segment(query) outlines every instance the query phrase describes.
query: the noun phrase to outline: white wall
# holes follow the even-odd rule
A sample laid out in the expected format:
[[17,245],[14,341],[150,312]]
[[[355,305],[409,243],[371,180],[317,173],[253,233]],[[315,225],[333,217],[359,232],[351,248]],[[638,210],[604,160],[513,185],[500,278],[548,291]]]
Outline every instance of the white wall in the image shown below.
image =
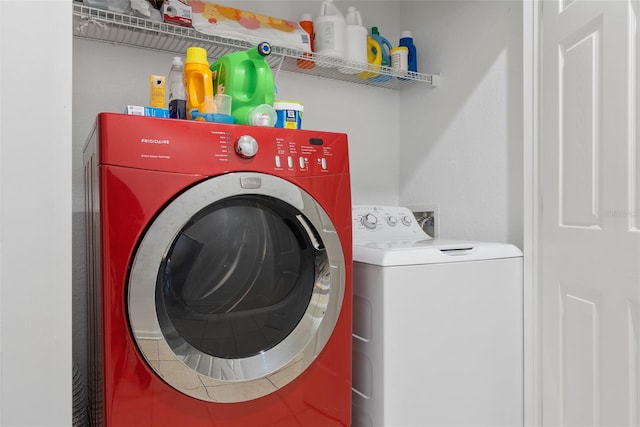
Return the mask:
[[71,2],[67,0],[1,0],[0,5],[0,312],[0,426],[71,426],[71,264],[72,260],[71,241]]
[[401,93],[400,121],[400,203],[407,205],[438,205],[440,237],[505,242],[513,243],[522,248],[523,230],[523,195],[522,156],[523,150],[522,83],[522,3],[514,0],[482,1],[439,1],[403,3],[401,17],[402,27],[413,32],[418,50],[418,71],[442,74],[442,85],[436,89],[422,88],[406,90]]

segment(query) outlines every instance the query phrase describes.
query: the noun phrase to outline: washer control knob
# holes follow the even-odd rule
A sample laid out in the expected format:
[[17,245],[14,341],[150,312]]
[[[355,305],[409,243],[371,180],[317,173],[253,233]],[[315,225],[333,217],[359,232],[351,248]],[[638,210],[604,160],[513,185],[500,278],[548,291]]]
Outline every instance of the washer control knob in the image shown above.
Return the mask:
[[370,213],[368,213],[362,217],[362,224],[367,228],[371,229],[375,229],[377,225],[378,220],[376,216]]
[[396,217],[394,216],[388,216],[387,218],[387,222],[390,226],[394,227],[397,225],[398,221]]
[[234,147],[235,151],[240,157],[248,159],[253,157],[257,154],[258,150],[258,143],[254,137],[247,135],[243,135],[236,140]]
[[409,215],[404,215],[401,219],[402,224],[406,226],[412,225],[411,224],[413,220],[412,217],[408,216]]

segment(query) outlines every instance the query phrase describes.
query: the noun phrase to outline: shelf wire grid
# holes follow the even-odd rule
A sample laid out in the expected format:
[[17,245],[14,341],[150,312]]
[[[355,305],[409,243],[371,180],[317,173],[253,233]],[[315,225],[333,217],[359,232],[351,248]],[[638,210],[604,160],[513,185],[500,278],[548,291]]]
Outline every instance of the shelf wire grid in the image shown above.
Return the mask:
[[[188,47],[201,47],[205,49],[209,58],[214,60],[226,54],[251,48],[254,44],[250,42],[202,33],[191,27],[187,27],[155,21],[131,15],[86,6],[76,2],[73,9],[74,21],[73,37],[84,39],[184,55]],[[411,72],[407,73],[400,73],[388,67],[370,64],[365,64],[332,57],[273,45],[271,54],[265,58],[277,75],[282,70],[355,83],[393,89],[399,89],[417,83],[426,83],[436,87],[439,83],[439,75],[431,75]],[[304,60],[303,67],[298,66],[300,60]]]

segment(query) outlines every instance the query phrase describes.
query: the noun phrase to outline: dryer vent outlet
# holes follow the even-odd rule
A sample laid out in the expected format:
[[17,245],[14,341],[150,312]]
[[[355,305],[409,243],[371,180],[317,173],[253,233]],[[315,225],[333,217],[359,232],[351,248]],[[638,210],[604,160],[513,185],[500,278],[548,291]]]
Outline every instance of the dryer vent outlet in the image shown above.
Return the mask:
[[416,219],[418,223],[425,232],[430,236],[434,238],[438,237],[438,211],[437,206],[429,206],[427,207],[410,207],[410,208]]

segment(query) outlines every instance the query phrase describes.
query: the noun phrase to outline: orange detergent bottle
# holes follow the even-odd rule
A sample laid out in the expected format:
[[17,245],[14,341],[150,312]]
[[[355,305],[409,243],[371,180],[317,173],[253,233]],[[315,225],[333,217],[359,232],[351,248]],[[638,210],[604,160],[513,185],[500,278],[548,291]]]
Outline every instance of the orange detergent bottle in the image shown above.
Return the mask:
[[[191,111],[196,110],[201,114],[216,113],[215,108],[213,94],[213,80],[212,75],[207,58],[207,52],[204,48],[198,47],[188,47],[186,55],[186,59],[184,65],[184,75],[185,85],[187,92],[187,118],[192,119]],[[195,120],[205,121],[203,117],[198,116]]]

